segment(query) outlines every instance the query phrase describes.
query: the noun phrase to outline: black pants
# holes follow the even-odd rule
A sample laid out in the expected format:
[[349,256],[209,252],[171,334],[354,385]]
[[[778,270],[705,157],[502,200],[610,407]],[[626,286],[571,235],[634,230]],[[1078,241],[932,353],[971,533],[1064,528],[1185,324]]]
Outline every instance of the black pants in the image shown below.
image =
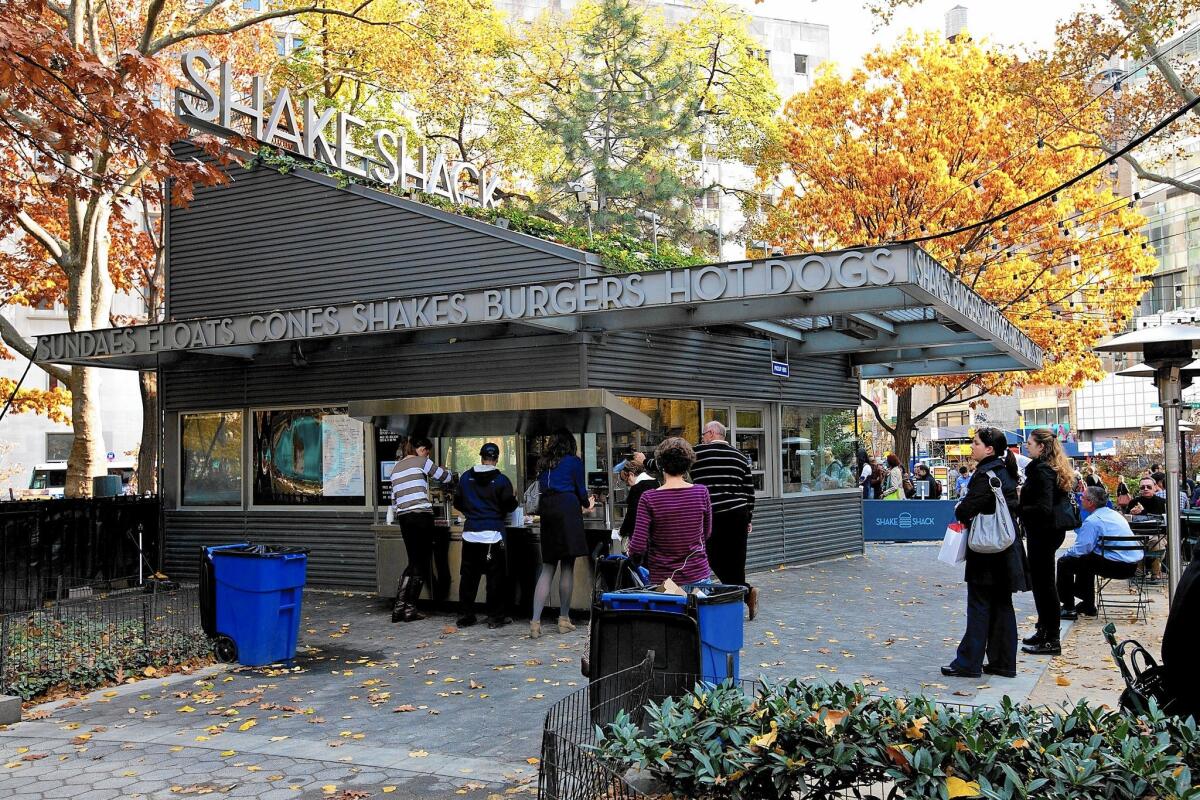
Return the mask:
[[1055,578],[1055,553],[1065,539],[1065,531],[1027,531],[1026,542],[1031,586],[1038,615],[1038,627],[1050,633],[1056,641],[1060,628],[1060,607]]
[[747,591],[747,599],[750,586],[746,580],[746,563],[750,518],[749,509],[742,509],[713,513],[712,534],[705,546],[710,567],[717,576],[722,584],[745,587]]
[[433,564],[433,572],[431,590],[431,597],[437,602],[445,601],[449,597],[451,582],[451,574],[449,562],[450,531],[448,527],[440,527],[434,526],[431,540],[431,556]]
[[398,515],[399,522],[408,560],[407,574],[420,578],[426,585],[430,585],[430,560],[435,529],[433,513],[427,512],[410,512]]
[[1064,556],[1058,560],[1057,571],[1057,581],[1058,597],[1064,609],[1070,610],[1078,608],[1090,611],[1095,611],[1095,575],[1117,579],[1133,577],[1137,567],[1136,563],[1120,562],[1108,559],[1097,553],[1090,553],[1082,556]]
[[505,545],[503,541],[493,544],[476,543],[463,540],[462,544],[459,594],[460,612],[463,616],[473,614],[480,580],[483,575],[487,577],[486,596],[487,615],[492,618],[504,617],[506,610],[507,563]]
[[978,673],[982,671],[985,653],[989,665],[998,670],[1010,671],[1016,669],[1017,629],[1011,591],[1006,587],[981,586],[968,581],[967,588],[967,627],[952,666],[963,671]]

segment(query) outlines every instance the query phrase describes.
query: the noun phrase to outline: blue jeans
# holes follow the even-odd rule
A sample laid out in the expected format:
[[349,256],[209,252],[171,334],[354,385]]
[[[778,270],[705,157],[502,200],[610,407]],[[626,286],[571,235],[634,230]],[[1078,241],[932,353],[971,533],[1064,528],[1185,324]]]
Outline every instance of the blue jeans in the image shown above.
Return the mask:
[[1016,669],[1017,627],[1011,592],[1007,587],[980,586],[969,581],[967,595],[967,628],[951,666],[963,671],[978,673],[982,671],[985,653],[989,665],[995,669],[1007,671]]

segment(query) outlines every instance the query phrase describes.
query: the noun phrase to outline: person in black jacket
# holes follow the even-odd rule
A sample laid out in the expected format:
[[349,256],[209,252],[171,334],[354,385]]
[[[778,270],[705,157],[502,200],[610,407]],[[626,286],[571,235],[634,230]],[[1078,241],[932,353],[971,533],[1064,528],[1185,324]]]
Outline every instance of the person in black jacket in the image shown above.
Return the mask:
[[[1017,628],[1011,593],[1029,590],[1029,581],[1025,553],[1017,526],[1017,540],[1003,552],[991,554],[978,553],[967,547],[965,577],[967,584],[967,627],[953,663],[941,668],[942,674],[951,677],[979,678],[983,672],[1006,677],[1016,677]],[[1018,509],[1017,484],[1018,469],[1015,458],[1007,449],[1007,441],[1004,431],[985,426],[977,430],[971,445],[971,455],[978,463],[965,497],[955,506],[956,519],[969,528],[976,515],[996,513],[996,500],[989,482],[993,476],[999,480],[1009,512],[1016,522]],[[984,664],[985,652],[989,663]]]
[[1055,581],[1055,553],[1064,541],[1066,530],[1056,523],[1055,508],[1070,504],[1069,494],[1074,484],[1073,470],[1056,436],[1049,428],[1037,428],[1029,434],[1026,444],[1032,460],[1025,468],[1026,479],[1020,493],[1020,519],[1024,530],[1033,595],[1038,613],[1037,627],[1033,635],[1024,639],[1024,652],[1039,655],[1060,655],[1060,608]]
[[932,474],[928,466],[923,463],[919,463],[915,468],[913,478],[914,482],[925,482],[928,487],[928,492],[925,499],[936,500],[941,499],[942,492],[940,483]]
[[626,461],[620,472],[620,476],[629,488],[627,492],[625,514],[620,525],[620,534],[626,544],[633,533],[636,522],[639,501],[643,493],[658,487],[658,483],[642,466],[632,461]]
[[455,491],[453,503],[465,516],[462,537],[461,566],[459,594],[460,614],[457,620],[459,628],[474,625],[477,621],[474,611],[479,582],[482,575],[487,577],[487,598],[488,628],[497,628],[512,622],[506,610],[507,562],[504,535],[506,528],[506,516],[518,507],[511,481],[495,467],[500,457],[499,446],[488,441],[480,449],[480,463],[463,473]]

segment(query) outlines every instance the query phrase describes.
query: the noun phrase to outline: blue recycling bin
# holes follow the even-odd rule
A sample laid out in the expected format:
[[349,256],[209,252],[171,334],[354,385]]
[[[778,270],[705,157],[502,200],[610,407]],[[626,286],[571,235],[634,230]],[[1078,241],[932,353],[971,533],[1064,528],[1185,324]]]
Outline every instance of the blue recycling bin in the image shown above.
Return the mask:
[[290,661],[295,653],[301,616],[302,591],[306,581],[307,551],[301,548],[267,546],[244,543],[203,548],[210,565],[211,578],[208,582],[211,607],[209,619],[213,629],[205,631],[216,637],[217,657],[223,661],[236,661],[249,667]]

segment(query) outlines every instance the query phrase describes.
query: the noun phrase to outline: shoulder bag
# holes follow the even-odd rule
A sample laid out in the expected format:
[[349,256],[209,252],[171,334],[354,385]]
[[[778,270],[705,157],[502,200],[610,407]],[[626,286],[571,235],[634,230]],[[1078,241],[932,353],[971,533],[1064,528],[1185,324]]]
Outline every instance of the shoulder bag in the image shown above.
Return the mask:
[[1062,531],[1069,530],[1077,530],[1082,524],[1081,513],[1075,493],[1071,492],[1066,492],[1064,497],[1055,503],[1053,510],[1053,519],[1054,529]]
[[970,550],[983,554],[1001,553],[1013,545],[1016,540],[1015,526],[1002,490],[1002,483],[993,473],[989,478],[990,487],[995,497],[996,508],[993,514],[979,514],[972,520],[968,540]]

